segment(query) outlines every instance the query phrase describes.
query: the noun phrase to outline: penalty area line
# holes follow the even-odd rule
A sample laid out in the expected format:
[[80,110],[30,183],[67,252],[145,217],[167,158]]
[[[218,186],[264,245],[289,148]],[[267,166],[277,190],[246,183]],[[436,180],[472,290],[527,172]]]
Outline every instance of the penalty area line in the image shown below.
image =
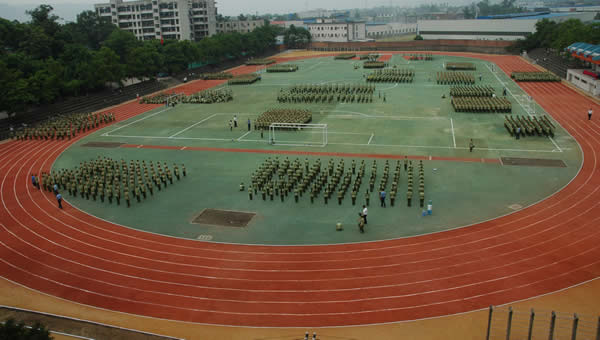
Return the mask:
[[168,137],[169,138],[173,138],[194,127],[212,118],[218,114],[214,114],[210,116],[188,127]]
[[241,141],[244,137],[251,133],[251,131],[247,131],[247,132],[238,138],[237,141]]

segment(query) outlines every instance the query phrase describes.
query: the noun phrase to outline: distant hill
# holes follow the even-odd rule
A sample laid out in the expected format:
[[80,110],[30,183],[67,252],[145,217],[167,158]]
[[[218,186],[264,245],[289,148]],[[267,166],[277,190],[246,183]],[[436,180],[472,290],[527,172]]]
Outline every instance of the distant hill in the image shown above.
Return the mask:
[[[75,21],[78,14],[85,10],[93,10],[93,5],[84,3],[62,3],[60,4],[53,4],[54,12],[57,15],[66,22]],[[0,3],[0,17],[10,20],[17,20],[21,22],[30,20],[30,17],[26,15],[26,11],[34,8],[38,5],[32,4],[19,4],[15,5],[3,3]]]

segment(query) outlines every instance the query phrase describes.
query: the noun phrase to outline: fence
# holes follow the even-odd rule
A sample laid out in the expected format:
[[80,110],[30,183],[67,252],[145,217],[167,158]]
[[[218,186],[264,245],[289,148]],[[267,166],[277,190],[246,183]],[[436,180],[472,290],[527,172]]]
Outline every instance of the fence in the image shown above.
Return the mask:
[[495,339],[523,339],[560,340],[564,339],[579,340],[600,340],[600,317],[596,316],[562,313],[561,312],[538,310],[517,310],[509,306],[503,307],[498,307],[490,306],[489,313],[486,340]]

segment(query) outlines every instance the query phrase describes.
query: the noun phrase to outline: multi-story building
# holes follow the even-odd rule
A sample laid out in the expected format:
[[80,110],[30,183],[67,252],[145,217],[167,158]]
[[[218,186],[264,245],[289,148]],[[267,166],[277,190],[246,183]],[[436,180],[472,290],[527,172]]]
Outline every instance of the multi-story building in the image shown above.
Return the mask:
[[215,0],[139,0],[133,1],[111,0],[107,3],[95,4],[95,10],[100,16],[109,18],[112,23],[121,29],[132,32],[138,40],[166,39],[189,40],[197,40],[216,34],[216,13]]
[[216,29],[217,33],[226,33],[230,32],[247,33],[253,30],[258,27],[264,26],[264,20],[239,20],[221,21],[217,22]]
[[351,22],[351,21],[340,22],[326,19],[318,19],[316,23],[311,23],[307,24],[309,32],[311,33],[312,41],[317,42],[342,42],[366,40],[366,26],[365,22],[355,21]]

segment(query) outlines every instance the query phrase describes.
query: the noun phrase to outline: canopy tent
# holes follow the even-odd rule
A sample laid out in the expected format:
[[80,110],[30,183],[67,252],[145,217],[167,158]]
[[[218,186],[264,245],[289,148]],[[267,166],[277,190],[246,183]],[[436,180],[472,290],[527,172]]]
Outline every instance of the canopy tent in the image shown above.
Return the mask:
[[581,42],[577,42],[579,43],[574,43],[564,49],[567,51],[574,57],[584,61],[590,62],[596,64],[600,64],[600,46]]

